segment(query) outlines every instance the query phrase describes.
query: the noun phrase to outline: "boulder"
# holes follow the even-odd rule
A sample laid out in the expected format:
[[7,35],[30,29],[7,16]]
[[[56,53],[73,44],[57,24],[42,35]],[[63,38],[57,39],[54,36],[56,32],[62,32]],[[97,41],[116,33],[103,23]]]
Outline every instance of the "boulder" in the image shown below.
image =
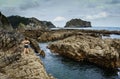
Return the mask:
[[45,52],[44,51],[40,49],[39,44],[35,39],[29,38],[27,39],[30,40],[30,44],[32,48],[33,48],[35,52],[40,54],[41,56],[45,57]]

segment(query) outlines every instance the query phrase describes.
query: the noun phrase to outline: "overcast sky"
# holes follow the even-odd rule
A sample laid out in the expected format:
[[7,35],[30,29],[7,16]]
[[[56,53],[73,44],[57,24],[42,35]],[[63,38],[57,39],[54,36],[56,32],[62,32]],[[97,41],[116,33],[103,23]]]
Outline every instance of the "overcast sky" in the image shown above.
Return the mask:
[[43,20],[50,21],[58,27],[62,27],[66,25],[64,24],[71,19],[78,18],[88,21],[90,21],[92,24],[92,26],[107,26],[116,27],[120,27],[120,0],[0,0],[0,10],[3,14],[7,16],[14,15],[18,15],[28,17],[35,17],[39,19],[39,20]]

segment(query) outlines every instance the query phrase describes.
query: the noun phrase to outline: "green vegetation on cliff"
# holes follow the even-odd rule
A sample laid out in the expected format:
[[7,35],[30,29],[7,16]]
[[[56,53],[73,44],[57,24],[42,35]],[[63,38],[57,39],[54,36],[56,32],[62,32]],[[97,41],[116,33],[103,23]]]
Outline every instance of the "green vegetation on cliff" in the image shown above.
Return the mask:
[[8,18],[10,22],[13,27],[14,28],[18,28],[19,24],[21,23],[27,25],[29,22],[28,18],[17,16],[12,16],[8,17]]
[[8,18],[14,29],[19,27],[21,24],[21,22],[23,26],[29,27],[34,29],[37,28],[48,28],[55,27],[51,22],[45,21],[41,21],[33,17],[32,18],[28,18],[19,16],[9,16]]

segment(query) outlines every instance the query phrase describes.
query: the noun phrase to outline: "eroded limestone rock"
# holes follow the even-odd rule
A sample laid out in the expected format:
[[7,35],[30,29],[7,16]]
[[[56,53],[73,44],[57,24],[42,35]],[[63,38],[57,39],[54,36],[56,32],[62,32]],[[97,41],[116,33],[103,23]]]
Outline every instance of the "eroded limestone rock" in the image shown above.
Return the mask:
[[23,45],[21,44],[22,36],[20,34],[9,32],[4,32],[0,31],[0,43],[1,41],[0,50],[0,79],[55,79],[51,76],[49,76],[45,70],[44,66],[42,62],[39,57],[37,57],[32,49],[30,47],[30,52],[26,54],[23,53]]
[[79,61],[87,60],[88,61],[96,64],[103,67],[112,68],[120,67],[120,61],[119,63],[120,57],[119,58],[120,52],[120,40],[118,39],[104,39],[104,40],[100,38],[96,38],[91,36],[76,35],[78,36],[72,36],[67,38],[63,40],[57,41],[53,43],[51,43],[48,47],[51,51],[55,53],[60,53],[58,54],[63,55],[65,56],[73,59]]

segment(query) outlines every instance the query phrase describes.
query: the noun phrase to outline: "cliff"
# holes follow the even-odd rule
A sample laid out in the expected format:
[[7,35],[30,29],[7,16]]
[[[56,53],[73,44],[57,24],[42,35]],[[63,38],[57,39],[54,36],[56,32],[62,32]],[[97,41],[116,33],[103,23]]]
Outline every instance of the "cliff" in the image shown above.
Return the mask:
[[30,52],[26,54],[23,54],[23,49],[24,49],[22,44],[21,43],[21,42],[23,38],[24,37],[20,34],[13,32],[0,31],[0,43],[1,41],[0,46],[0,79],[54,79],[53,77],[48,75],[45,70],[44,65],[43,66],[42,62],[39,57],[37,57],[32,49],[30,47]]
[[54,28],[57,27],[53,24],[51,23],[53,22],[47,21],[42,21],[45,26],[46,24],[48,28]]
[[65,26],[66,27],[91,27],[91,23],[87,21],[84,21],[80,19],[73,19],[69,21],[68,21]]
[[32,17],[33,18],[29,18],[18,16],[9,16],[8,18],[14,29],[17,28],[23,28],[36,29],[45,29],[53,27],[55,27],[51,22],[45,21],[41,21],[36,18]]
[[13,30],[13,29],[10,23],[7,18],[8,17],[5,17],[0,11],[0,29],[3,30],[3,29],[6,30]]

